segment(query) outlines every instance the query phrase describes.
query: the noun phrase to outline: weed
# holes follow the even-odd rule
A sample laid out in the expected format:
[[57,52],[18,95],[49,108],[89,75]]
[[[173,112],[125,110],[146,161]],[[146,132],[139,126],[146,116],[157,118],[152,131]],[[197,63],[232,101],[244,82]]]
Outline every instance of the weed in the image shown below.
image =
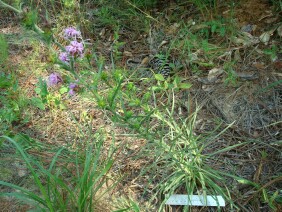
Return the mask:
[[235,62],[230,62],[232,63],[225,63],[224,68],[224,69],[227,74],[227,76],[225,80],[225,84],[228,85],[236,86],[237,82],[237,76],[235,72],[233,67]]
[[0,97],[0,106],[1,104],[0,118],[1,126],[0,130],[1,134],[5,134],[8,135],[13,132],[13,127],[18,125],[22,122],[23,123],[28,122],[27,117],[25,117],[23,113],[29,101],[22,96],[24,95],[21,94],[14,74],[6,74],[2,72],[0,72],[0,88],[1,92]]
[[125,42],[120,42],[119,39],[119,35],[118,33],[119,29],[117,29],[116,31],[115,29],[114,36],[114,40],[112,45],[113,61],[117,61],[121,58],[122,54],[122,52],[120,50],[123,45],[124,47]]
[[2,66],[5,62],[8,56],[8,45],[6,40],[4,36],[5,35],[0,34],[0,66]]
[[274,61],[277,59],[277,54],[281,52],[282,52],[282,50],[279,51],[279,49],[276,45],[272,45],[270,49],[264,49],[264,53],[267,55],[269,55],[271,60]]
[[224,133],[226,129],[214,135],[213,131],[209,136],[195,135],[194,130],[196,121],[197,111],[186,119],[176,118],[175,115],[174,95],[172,92],[170,96],[170,101],[172,101],[171,108],[166,107],[165,112],[157,110],[156,109],[152,117],[157,119],[160,125],[153,134],[156,135],[151,139],[152,144],[148,146],[148,153],[152,154],[152,150],[155,156],[152,164],[148,167],[144,168],[145,173],[153,173],[161,167],[162,171],[161,172],[163,177],[160,178],[158,184],[155,188],[155,195],[151,198],[153,199],[158,195],[164,199],[159,209],[161,212],[167,199],[170,195],[181,192],[184,192],[190,195],[194,194],[205,195],[221,195],[233,206],[233,204],[226,184],[225,186],[224,179],[225,173],[213,169],[207,165],[207,161],[211,160],[215,155],[232,149],[238,147],[238,145],[231,146],[208,154],[203,153],[207,146],[212,144],[220,134]]

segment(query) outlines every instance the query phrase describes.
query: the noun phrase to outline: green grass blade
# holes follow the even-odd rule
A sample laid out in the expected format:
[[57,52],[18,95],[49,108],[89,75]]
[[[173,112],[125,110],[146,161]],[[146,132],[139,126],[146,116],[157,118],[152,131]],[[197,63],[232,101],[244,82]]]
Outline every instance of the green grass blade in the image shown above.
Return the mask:
[[10,193],[0,193],[0,196],[13,196],[17,197],[17,198],[21,196],[21,195],[29,199],[31,199],[41,204],[46,207],[48,207],[45,200],[41,198],[37,195],[32,192],[31,192],[26,189],[11,183],[6,182],[2,181],[0,181],[0,185],[6,186],[20,191],[23,193],[16,193],[18,192]]
[[46,190],[40,181],[40,180],[34,169],[31,164],[29,159],[27,155],[20,145],[12,139],[6,136],[0,136],[3,138],[11,142],[17,149],[20,153],[22,157],[26,163],[28,168],[32,174],[35,182],[44,198],[44,200],[45,200],[49,210],[52,211],[54,211],[52,204],[49,198]]

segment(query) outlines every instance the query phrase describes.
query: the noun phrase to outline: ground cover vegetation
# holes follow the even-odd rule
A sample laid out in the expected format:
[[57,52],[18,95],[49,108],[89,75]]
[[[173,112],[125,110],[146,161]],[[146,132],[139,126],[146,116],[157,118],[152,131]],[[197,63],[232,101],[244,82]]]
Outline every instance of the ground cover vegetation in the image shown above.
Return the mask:
[[[0,192],[1,211],[278,211],[282,210],[281,142],[282,60],[282,0],[251,0],[247,1],[193,0],[180,1],[144,0],[80,0],[41,1],[25,0],[0,0],[0,135]],[[165,204],[171,194],[220,195],[226,200],[226,207],[171,206]]]

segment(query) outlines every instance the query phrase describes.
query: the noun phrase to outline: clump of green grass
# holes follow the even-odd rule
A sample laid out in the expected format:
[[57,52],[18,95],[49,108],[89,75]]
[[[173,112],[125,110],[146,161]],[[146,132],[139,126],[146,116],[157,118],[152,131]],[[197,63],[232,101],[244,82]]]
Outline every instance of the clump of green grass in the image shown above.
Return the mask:
[[[102,135],[97,134],[91,138],[95,138],[94,140],[90,140],[84,145],[84,149],[71,152],[63,147],[54,153],[50,152],[48,153],[54,155],[52,159],[48,158],[49,163],[44,162],[28,153],[26,151],[23,146],[11,138],[4,136],[0,137],[5,139],[16,148],[17,151],[25,163],[34,181],[34,185],[37,187],[36,191],[32,191],[28,189],[8,182],[0,181],[0,185],[17,190],[19,192],[13,192],[1,193],[1,196],[9,196],[14,197],[30,205],[36,210],[61,211],[67,211],[71,210],[82,211],[94,211],[100,200],[104,195],[112,189],[117,181],[113,184],[105,186],[109,178],[108,174],[114,162],[114,149],[110,149],[107,156],[104,147],[104,139]],[[20,137],[18,140],[25,143],[26,137]]]
[[[197,135],[195,132],[198,109],[191,115],[184,119],[176,115],[175,108],[175,97],[172,90],[168,90],[170,93],[171,107],[167,107],[163,110],[157,107],[152,115],[159,127],[149,130],[152,136],[143,155],[153,155],[152,164],[143,169],[143,173],[155,173],[158,177],[158,179],[152,176],[152,181],[159,181],[153,190],[152,201],[161,198],[161,203],[159,207],[159,211],[163,210],[166,200],[173,194],[177,194],[182,193],[190,195],[198,194],[203,196],[210,195],[221,195],[229,203],[231,208],[235,207],[231,197],[225,178],[231,174],[213,169],[208,161],[213,160],[218,154],[229,151],[246,143],[241,143],[225,148],[219,149],[209,153],[205,153],[209,146],[216,142],[218,137],[225,132],[227,128],[217,133],[218,127],[208,135]],[[235,178],[240,179],[238,176],[232,176]]]

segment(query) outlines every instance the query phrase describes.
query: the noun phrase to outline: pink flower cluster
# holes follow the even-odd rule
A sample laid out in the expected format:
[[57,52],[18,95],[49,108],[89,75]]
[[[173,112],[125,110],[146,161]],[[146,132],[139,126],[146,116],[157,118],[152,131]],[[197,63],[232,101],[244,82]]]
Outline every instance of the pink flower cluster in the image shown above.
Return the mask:
[[69,93],[70,97],[71,96],[75,95],[75,90],[74,90],[77,86],[77,84],[75,83],[70,83],[69,88],[70,88]]
[[58,84],[63,82],[63,80],[60,74],[56,73],[51,73],[53,74],[50,74],[48,79],[47,84],[49,87],[54,86]]
[[69,63],[70,60],[68,55],[67,52],[60,52],[59,57],[60,60],[65,63]]
[[65,47],[67,53],[72,56],[77,56],[82,57],[83,55],[84,47],[82,43],[78,42],[75,40],[76,41],[72,41],[69,43],[71,44]]
[[69,64],[71,58],[82,58],[84,55],[84,46],[82,42],[77,41],[78,37],[81,41],[81,32],[77,30],[73,27],[69,27],[65,29],[64,33],[65,39],[74,39],[70,41],[70,45],[66,46],[65,48],[65,52],[60,52],[59,56],[59,60],[64,63]]
[[77,30],[73,27],[69,27],[65,29],[64,34],[65,38],[67,39],[71,39],[75,38],[75,39],[79,37],[81,37],[81,32]]

